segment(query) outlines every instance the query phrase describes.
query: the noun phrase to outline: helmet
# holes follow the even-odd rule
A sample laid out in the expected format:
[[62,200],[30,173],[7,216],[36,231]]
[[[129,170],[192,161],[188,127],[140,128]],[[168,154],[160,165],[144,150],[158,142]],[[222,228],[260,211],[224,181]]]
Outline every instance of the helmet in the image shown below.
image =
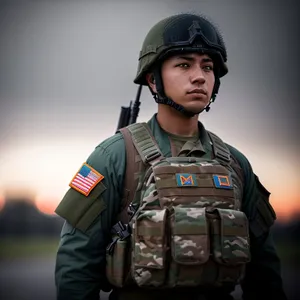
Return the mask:
[[[214,101],[220,85],[219,78],[227,74],[228,70],[226,63],[227,57],[226,47],[220,34],[213,24],[204,17],[194,14],[183,13],[171,16],[160,21],[152,27],[146,36],[139,54],[139,61],[137,73],[133,83],[143,85],[147,85],[146,76],[147,72],[153,72],[156,84],[158,95],[154,94],[156,102],[167,104],[182,112],[186,112],[184,108],[175,103],[172,99],[167,98],[164,93],[160,70],[161,63],[168,57],[176,53],[191,52],[197,52],[209,55],[214,62],[215,84],[211,102]],[[189,115],[195,115],[193,114],[187,113]]]

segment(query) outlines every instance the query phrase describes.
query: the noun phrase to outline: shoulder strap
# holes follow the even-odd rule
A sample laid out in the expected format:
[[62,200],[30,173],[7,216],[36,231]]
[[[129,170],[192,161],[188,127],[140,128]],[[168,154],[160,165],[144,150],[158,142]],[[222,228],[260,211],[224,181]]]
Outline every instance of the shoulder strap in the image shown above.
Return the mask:
[[[127,212],[129,204],[131,203],[134,197],[139,181],[135,176],[135,174],[142,171],[142,168],[146,168],[148,164],[152,164],[158,160],[164,157],[163,156],[155,139],[152,134],[150,129],[146,123],[135,123],[123,128],[119,129],[124,138],[126,151],[126,169],[123,187],[122,207],[118,219],[124,223],[128,223],[128,212]],[[140,160],[136,158],[139,156]]]
[[235,156],[234,154],[233,156],[230,150],[222,140],[222,139],[215,134],[209,131],[207,131],[210,138],[212,142],[212,146],[214,154],[217,159],[217,160],[221,161],[227,165],[230,165],[234,170],[238,176],[238,179],[241,185],[241,189],[243,186],[244,180],[244,176],[242,168],[239,162]]
[[221,138],[220,138],[215,134],[209,131],[207,131],[212,143],[213,152],[216,159],[226,164],[227,165],[229,165],[231,161],[231,156],[230,151],[226,145],[224,143]]
[[150,164],[150,165],[164,157],[153,135],[152,134],[150,129],[147,123],[136,123],[128,126],[127,127],[131,134],[132,140],[142,160],[145,164]]
[[126,156],[126,168],[125,175],[123,183],[123,191],[121,207],[121,211],[117,219],[121,221],[126,224],[128,219],[127,214],[127,209],[130,202],[134,195],[134,192],[136,188],[137,184],[136,180],[134,180],[134,175],[139,169],[139,164],[136,160],[136,155],[137,153],[131,138],[131,135],[128,129],[126,127],[119,129],[119,130],[123,136],[125,142]]

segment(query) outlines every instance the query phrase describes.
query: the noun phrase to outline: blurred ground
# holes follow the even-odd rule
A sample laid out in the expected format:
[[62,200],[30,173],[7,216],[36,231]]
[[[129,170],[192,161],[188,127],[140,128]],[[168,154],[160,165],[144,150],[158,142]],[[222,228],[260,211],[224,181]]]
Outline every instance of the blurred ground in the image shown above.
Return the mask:
[[[55,300],[54,273],[55,260],[54,251],[57,241],[55,240],[49,240],[47,245],[37,247],[35,244],[41,244],[41,240],[35,243],[31,241],[22,247],[22,256],[18,255],[17,246],[18,248],[19,243],[15,241],[15,248],[11,244],[9,249],[12,251],[6,252],[6,257],[3,259],[3,247],[2,250],[2,258],[0,261],[0,300],[33,300],[37,299],[50,300]],[[300,266],[295,264],[287,263],[283,263],[283,273],[284,283],[289,300],[294,300],[299,299],[295,296],[300,294],[300,290],[299,285],[296,284],[296,275],[299,274]],[[240,299],[240,290],[238,287],[234,294],[236,299]],[[103,294],[101,299],[108,299],[108,294]]]
[[[7,201],[4,207],[0,212],[0,300],[34,300],[38,299],[49,300],[55,300],[54,272],[55,260],[55,253],[57,248],[59,235],[64,221],[58,217],[41,214],[34,205],[29,201],[23,198],[12,201]],[[286,223],[277,222],[273,228],[274,240],[278,250],[278,253],[282,260],[282,271],[285,289],[290,300],[294,300],[298,299],[296,295],[300,295],[300,286],[299,282],[300,268],[300,215]],[[237,288],[234,294],[236,299],[240,299],[241,291]],[[107,294],[100,299],[107,299]],[[296,281],[298,275],[298,285]]]
[[[0,274],[0,300],[34,300],[38,299],[49,300],[55,300],[54,271],[55,261],[53,257],[39,257],[35,258],[31,257],[25,258],[16,258],[4,260],[1,261]],[[109,295],[104,292],[101,296],[101,300],[107,300]]]

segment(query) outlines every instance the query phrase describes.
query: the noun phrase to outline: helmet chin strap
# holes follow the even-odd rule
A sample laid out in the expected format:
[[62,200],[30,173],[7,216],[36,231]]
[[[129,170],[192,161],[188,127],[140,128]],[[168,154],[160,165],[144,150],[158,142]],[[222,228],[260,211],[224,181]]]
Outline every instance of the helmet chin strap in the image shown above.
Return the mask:
[[197,113],[192,112],[187,110],[181,105],[178,104],[171,99],[171,98],[164,96],[163,97],[157,94],[153,94],[155,101],[159,104],[163,104],[167,105],[171,107],[188,117],[192,117],[196,115]]
[[216,77],[216,78],[212,94],[212,96],[209,102],[202,111],[205,110],[207,113],[210,109],[210,106],[215,100],[217,96],[219,89],[220,85],[220,81],[219,77]]
[[201,113],[205,110],[207,113],[210,109],[210,105],[215,101],[219,88],[220,84],[220,80],[218,76],[216,76],[216,79],[214,87],[212,94],[212,96],[208,104],[200,111],[195,113],[188,110],[183,107],[182,105],[178,104],[170,98],[166,96],[164,90],[161,75],[159,69],[160,68],[156,68],[153,73],[153,74],[155,81],[157,93],[154,93],[150,87],[150,90],[156,103],[160,104],[164,104],[169,106],[173,108],[183,114],[189,118]]

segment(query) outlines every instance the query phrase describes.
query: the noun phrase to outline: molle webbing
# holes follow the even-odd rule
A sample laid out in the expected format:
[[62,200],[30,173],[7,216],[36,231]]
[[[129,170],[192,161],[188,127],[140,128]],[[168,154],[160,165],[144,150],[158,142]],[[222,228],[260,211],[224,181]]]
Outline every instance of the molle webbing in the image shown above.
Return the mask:
[[[164,157],[160,150],[156,141],[151,133],[147,123],[135,123],[119,130],[123,135],[126,147],[126,172],[124,184],[124,200],[122,204],[121,216],[122,220],[127,220],[127,208],[129,204],[133,199],[138,184],[138,180],[133,180],[133,175],[138,172],[140,172],[140,164],[136,160],[136,155],[139,155],[145,168],[147,164],[152,164]],[[207,131],[212,143],[213,153],[217,160],[226,165],[230,165],[232,162],[230,152],[222,140],[216,135],[209,131]],[[240,176],[238,176],[240,182]]]
[[226,146],[223,142],[218,136],[211,132],[207,131],[212,143],[213,152],[217,160],[226,164],[227,165],[229,165],[231,161],[231,157],[229,149]]
[[[229,164],[234,171],[235,171],[236,175],[234,173],[233,176],[235,178],[236,182],[239,186],[240,191],[243,191],[244,181],[244,177],[242,168],[241,168],[239,163],[235,157],[231,153],[227,146],[224,143],[218,136],[213,133],[209,131],[207,131],[212,143],[213,152],[217,160],[222,164],[222,163],[229,166]],[[236,198],[239,198],[238,194]]]
[[155,140],[150,132],[148,127],[146,123],[137,123],[130,125],[127,127],[131,134],[133,142],[143,162],[151,164],[160,159],[164,156],[163,155],[160,150]]

